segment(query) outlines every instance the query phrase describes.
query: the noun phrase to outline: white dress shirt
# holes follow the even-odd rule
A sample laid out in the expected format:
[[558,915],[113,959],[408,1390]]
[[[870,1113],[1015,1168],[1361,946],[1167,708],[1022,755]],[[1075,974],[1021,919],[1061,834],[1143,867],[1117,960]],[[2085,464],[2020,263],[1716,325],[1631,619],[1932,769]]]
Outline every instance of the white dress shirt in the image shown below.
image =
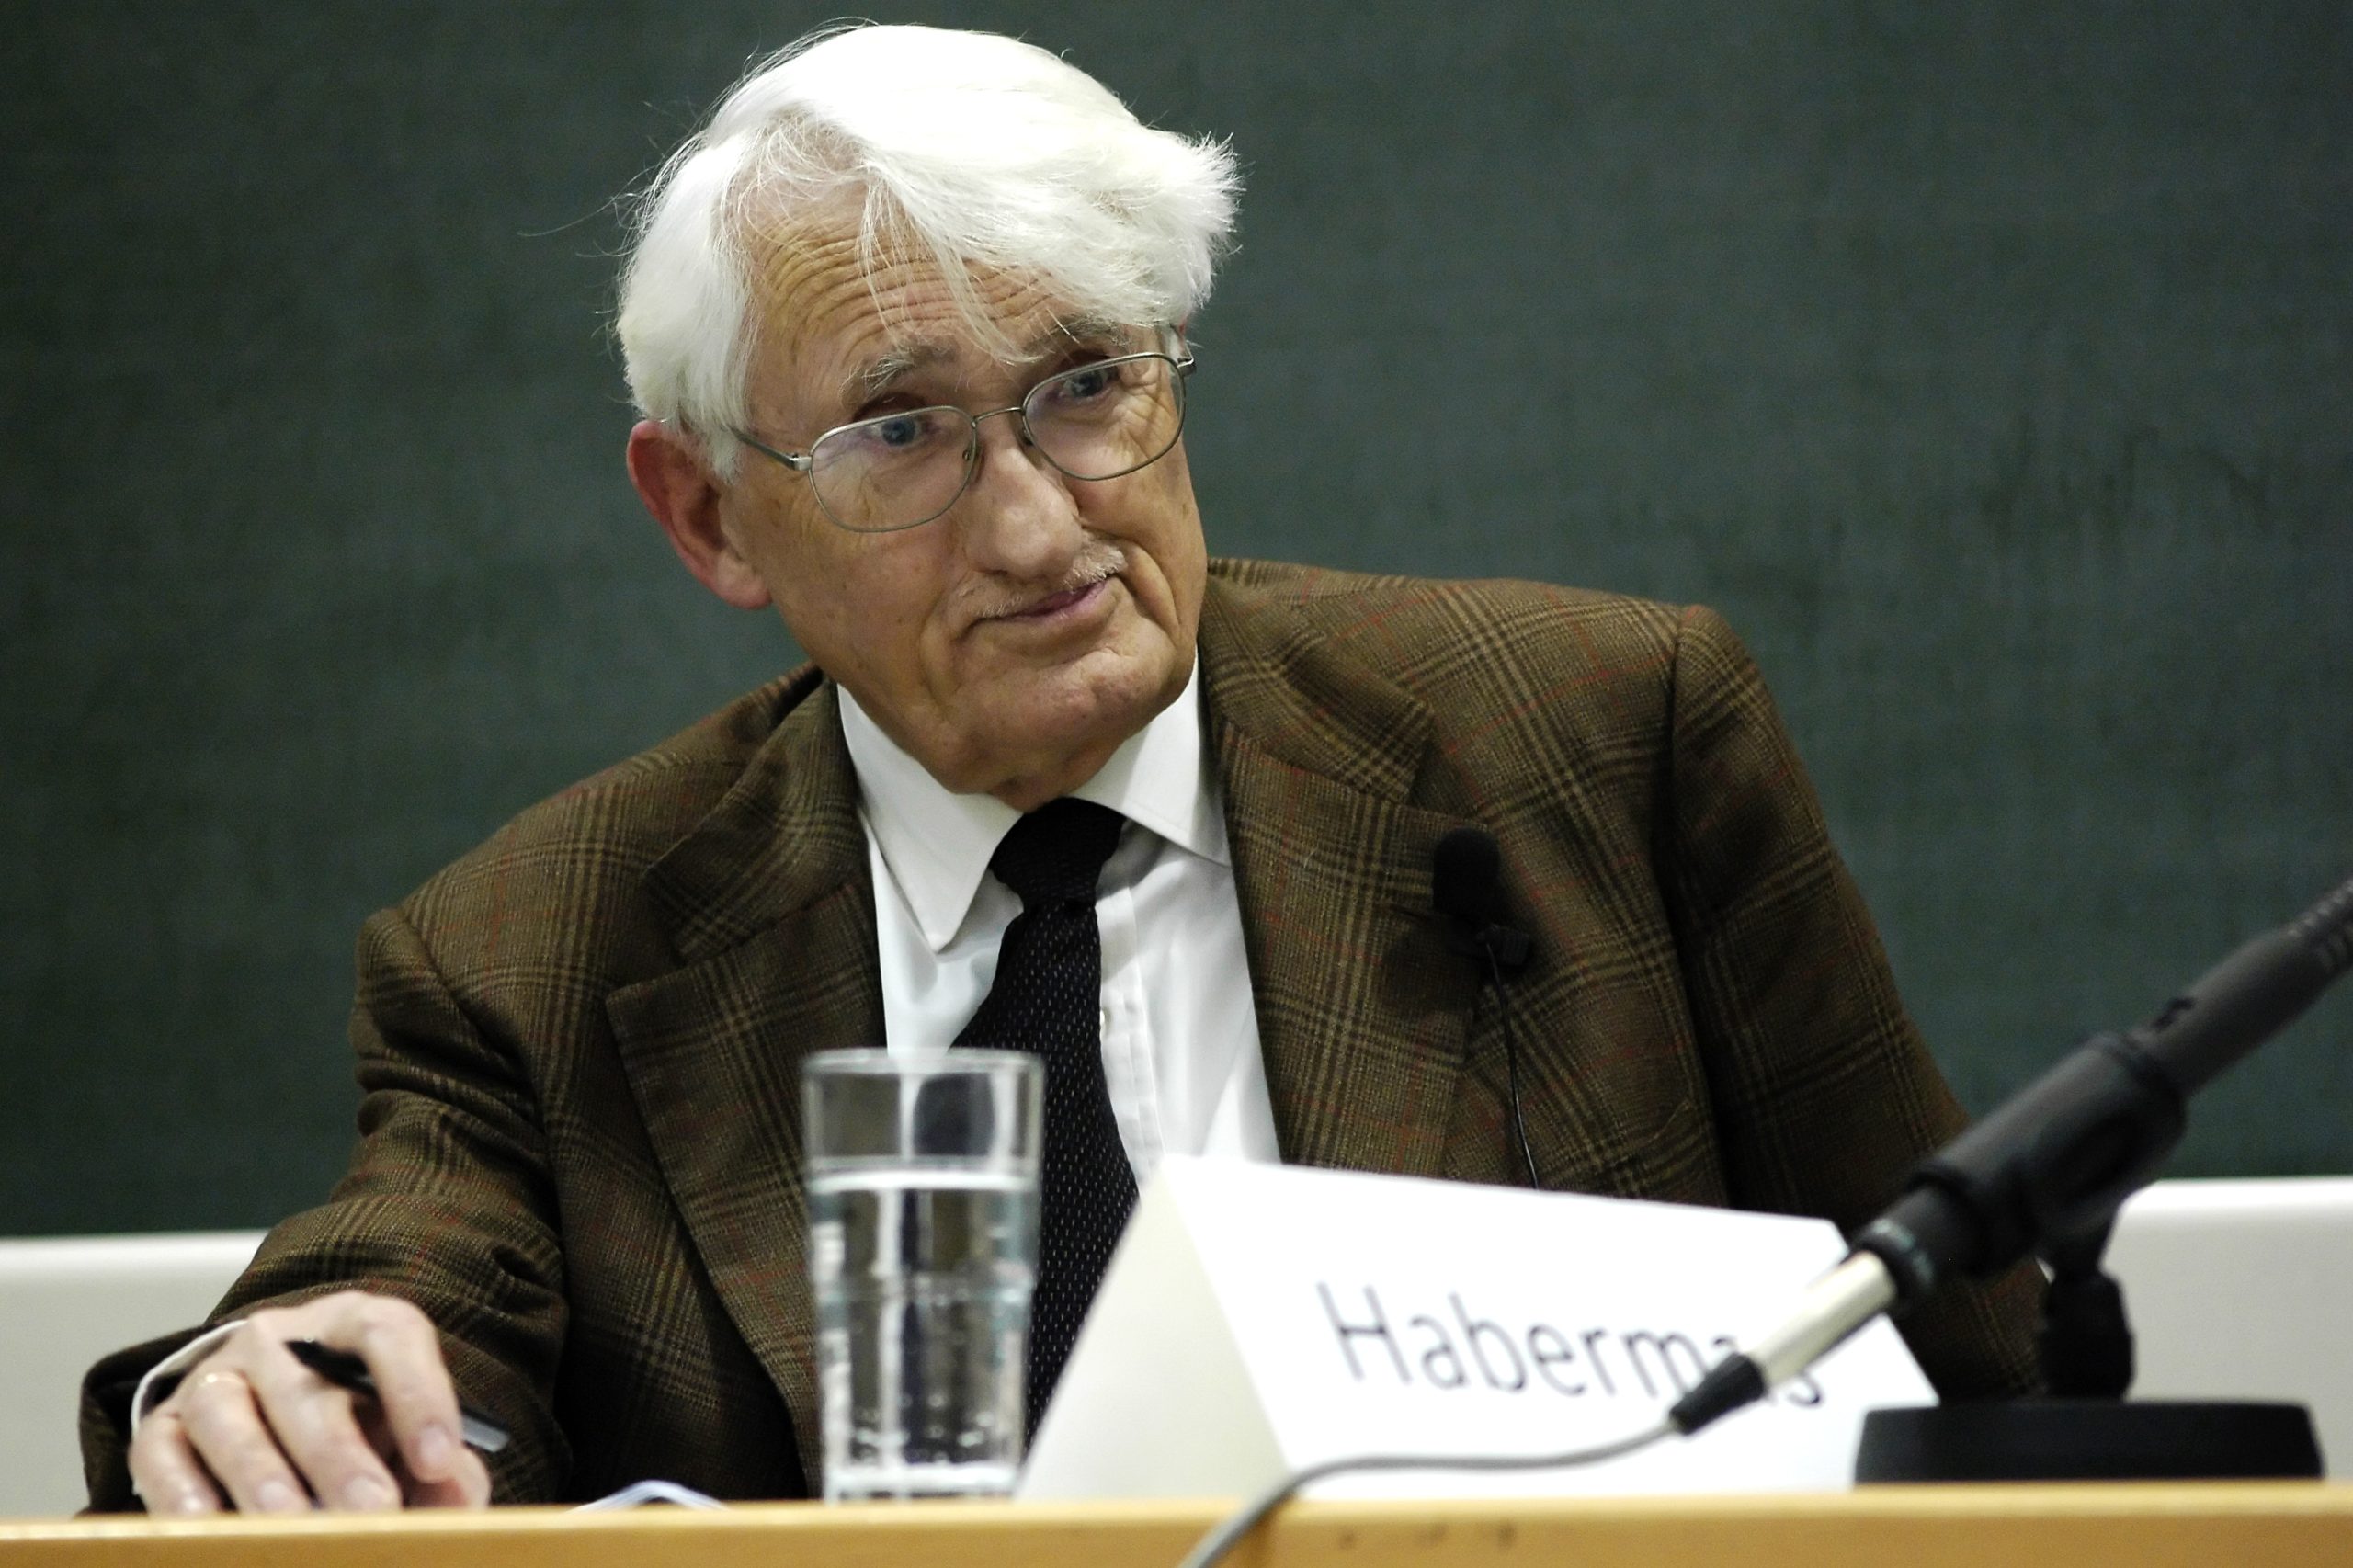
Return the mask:
[[[1120,812],[1129,822],[1101,877],[1097,905],[1103,969],[1100,1018],[1105,1080],[1125,1148],[1141,1186],[1165,1153],[1231,1155],[1269,1162],[1279,1159],[1219,790],[1203,745],[1199,660],[1184,694],[1120,747],[1074,795]],[[887,1047],[895,1053],[946,1050],[989,992],[1004,930],[1021,908],[1017,896],[988,871],[989,858],[1019,814],[992,797],[949,792],[841,690],[842,725],[858,783],[877,906],[877,944]]]

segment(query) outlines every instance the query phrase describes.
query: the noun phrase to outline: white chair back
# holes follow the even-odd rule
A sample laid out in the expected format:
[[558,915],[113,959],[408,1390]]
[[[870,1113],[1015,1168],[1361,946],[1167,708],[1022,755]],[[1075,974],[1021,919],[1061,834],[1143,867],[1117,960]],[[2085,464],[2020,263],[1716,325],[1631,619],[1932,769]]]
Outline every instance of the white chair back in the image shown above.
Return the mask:
[[2121,1282],[2136,1335],[2139,1369],[2133,1397],[2154,1399],[2258,1399],[2299,1402],[2312,1407],[2330,1478],[2353,1478],[2353,1360],[2344,1338],[2353,1321],[2353,1177],[2165,1181],[2152,1186],[2125,1205],[2108,1255],[2109,1270]]
[[0,1517],[69,1515],[86,1504],[77,1439],[79,1389],[83,1374],[101,1355],[201,1321],[254,1255],[261,1232],[0,1240]]

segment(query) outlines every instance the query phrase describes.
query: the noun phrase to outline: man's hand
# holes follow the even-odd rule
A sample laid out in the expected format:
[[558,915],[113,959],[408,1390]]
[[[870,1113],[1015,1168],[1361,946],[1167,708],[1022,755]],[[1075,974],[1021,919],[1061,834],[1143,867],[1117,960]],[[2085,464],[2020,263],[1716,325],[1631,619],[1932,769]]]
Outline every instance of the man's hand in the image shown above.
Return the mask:
[[[483,1506],[490,1496],[487,1470],[460,1440],[459,1405],[433,1324],[415,1305],[392,1298],[348,1290],[290,1308],[256,1312],[187,1374],[176,1392],[142,1417],[128,1458],[133,1483],[152,1511],[165,1515],[202,1515],[228,1506],[261,1514],[305,1511],[315,1506],[336,1509],[388,1509],[403,1506]],[[311,1338],[364,1358],[381,1397],[372,1400],[338,1388],[301,1364],[284,1348],[287,1340]]]

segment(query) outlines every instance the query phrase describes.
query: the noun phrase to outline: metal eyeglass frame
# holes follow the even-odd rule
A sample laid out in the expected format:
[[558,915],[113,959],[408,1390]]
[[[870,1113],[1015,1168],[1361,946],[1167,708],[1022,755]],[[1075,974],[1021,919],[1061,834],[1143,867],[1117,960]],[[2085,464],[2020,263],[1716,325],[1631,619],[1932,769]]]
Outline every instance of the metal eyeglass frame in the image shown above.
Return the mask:
[[[827,519],[846,531],[862,535],[904,531],[934,522],[960,500],[977,474],[981,421],[1010,414],[1016,415],[1021,441],[1060,472],[1086,483],[1120,478],[1156,462],[1175,447],[1183,431],[1186,411],[1181,383],[1191,375],[1197,362],[1188,346],[1174,332],[1164,328],[1164,342],[1173,339],[1179,351],[1174,354],[1164,348],[1111,357],[1055,372],[1029,387],[1019,403],[973,415],[953,404],[936,404],[836,426],[822,432],[806,451],[793,452],[768,447],[740,428],[730,432],[736,440],[812,481],[813,492]],[[837,434],[867,425],[926,413],[954,414],[964,418],[970,426],[963,482],[939,508],[923,518],[883,528],[859,528],[845,522],[827,506],[813,480],[813,449]],[[1068,374],[1154,358],[1169,364],[1177,377],[1177,421],[1167,446],[1154,456],[1109,474],[1082,476],[1063,467],[1039,445],[1029,426],[1026,405],[1040,388]]]

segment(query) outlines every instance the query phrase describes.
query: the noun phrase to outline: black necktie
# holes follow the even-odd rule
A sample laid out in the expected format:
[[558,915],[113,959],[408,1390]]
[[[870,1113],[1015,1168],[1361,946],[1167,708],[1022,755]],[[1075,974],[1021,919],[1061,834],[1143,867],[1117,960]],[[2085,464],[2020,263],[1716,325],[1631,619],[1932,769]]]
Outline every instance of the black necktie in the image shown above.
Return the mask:
[[1004,932],[993,987],[955,1044],[1025,1050],[1042,1057],[1045,1067],[1042,1201],[1039,1273],[1033,1299],[1029,1354],[1028,1428],[1033,1435],[1137,1196],[1134,1180],[1112,1111],[1103,1070],[1100,1032],[1101,955],[1095,905],[1097,882],[1125,823],[1118,812],[1089,802],[1063,797],[1023,816],[991,858],[991,869],[1022,900],[1023,909]]

